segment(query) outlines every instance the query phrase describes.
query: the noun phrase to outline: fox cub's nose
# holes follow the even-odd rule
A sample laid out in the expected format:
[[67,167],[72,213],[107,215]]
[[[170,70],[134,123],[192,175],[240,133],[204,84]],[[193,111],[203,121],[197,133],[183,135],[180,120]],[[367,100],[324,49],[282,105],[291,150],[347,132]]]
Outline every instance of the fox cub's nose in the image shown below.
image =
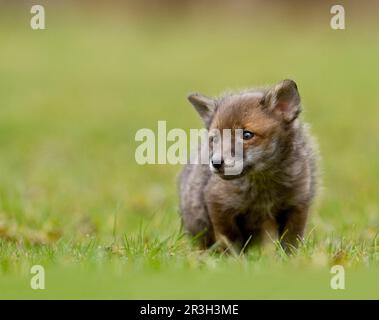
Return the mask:
[[221,160],[216,160],[212,159],[211,161],[212,165],[216,170],[220,170],[223,166],[224,162],[221,158]]

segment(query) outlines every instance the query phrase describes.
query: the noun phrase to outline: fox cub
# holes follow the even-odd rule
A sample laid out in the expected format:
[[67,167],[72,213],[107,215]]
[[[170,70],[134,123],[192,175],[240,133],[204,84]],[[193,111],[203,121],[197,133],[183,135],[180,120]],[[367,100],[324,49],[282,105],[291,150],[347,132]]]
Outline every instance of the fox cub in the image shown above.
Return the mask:
[[[224,147],[216,160],[214,151],[209,145],[209,164],[187,164],[179,177],[180,209],[185,230],[194,237],[202,248],[207,248],[216,243],[223,248],[238,252],[251,244],[259,244],[268,239],[278,239],[285,250],[290,251],[295,248],[303,236],[309,209],[316,192],[316,146],[305,125],[298,117],[301,111],[300,97],[296,83],[291,80],[285,80],[269,88],[250,90],[237,93],[230,93],[218,98],[211,98],[198,94],[192,94],[188,98],[203,120],[208,131],[230,129],[232,133],[239,129],[242,134],[242,153],[238,156],[232,146],[228,153]],[[240,158],[233,161],[242,160],[242,170],[233,176],[224,174],[231,163],[230,159],[232,155]]]

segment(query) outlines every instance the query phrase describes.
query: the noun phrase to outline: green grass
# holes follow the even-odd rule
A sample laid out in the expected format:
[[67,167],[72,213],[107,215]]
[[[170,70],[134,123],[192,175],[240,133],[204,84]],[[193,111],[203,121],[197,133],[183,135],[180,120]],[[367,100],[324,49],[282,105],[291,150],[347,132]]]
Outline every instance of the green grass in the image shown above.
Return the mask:
[[[50,9],[46,31],[32,31],[28,25],[29,16],[19,7],[11,17],[0,17],[0,297],[5,298],[248,298],[378,298],[379,232],[378,182],[379,178],[379,90],[378,43],[371,38],[379,29],[368,21],[352,20],[345,31],[332,31],[324,18],[292,25],[273,24],[274,19],[258,19],[253,21],[197,18],[161,21],[152,20],[140,22],[114,17],[100,17],[82,13],[73,16]],[[294,78],[298,83],[304,106],[304,117],[311,125],[320,145],[324,187],[312,214],[305,242],[294,257],[289,258],[278,250],[272,253],[253,251],[239,258],[198,251],[181,232],[175,183],[180,167],[167,165],[138,166],[134,160],[135,132],[144,127],[156,130],[157,120],[167,120],[169,128],[199,128],[201,123],[185,98],[188,92],[198,91],[211,95],[230,89],[273,83],[285,78]],[[333,263],[346,266],[346,291],[336,291],[329,289],[330,267]],[[42,264],[46,271],[46,290],[38,292],[30,289],[30,266]]]

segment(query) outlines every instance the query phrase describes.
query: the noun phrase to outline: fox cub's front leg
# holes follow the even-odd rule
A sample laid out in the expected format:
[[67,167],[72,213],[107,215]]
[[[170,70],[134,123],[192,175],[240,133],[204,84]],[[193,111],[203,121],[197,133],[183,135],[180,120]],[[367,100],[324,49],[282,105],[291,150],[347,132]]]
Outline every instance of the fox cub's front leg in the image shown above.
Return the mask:
[[243,237],[241,232],[236,222],[235,215],[231,212],[216,207],[218,206],[214,204],[209,206],[209,214],[213,227],[216,240],[221,249],[226,249],[230,250],[233,254],[239,254],[242,249],[243,245]]
[[283,211],[279,213],[278,217],[279,229],[279,236],[281,244],[285,251],[289,252],[298,247],[299,242],[303,240],[303,237],[307,219],[308,213],[308,208],[300,207],[294,207]]

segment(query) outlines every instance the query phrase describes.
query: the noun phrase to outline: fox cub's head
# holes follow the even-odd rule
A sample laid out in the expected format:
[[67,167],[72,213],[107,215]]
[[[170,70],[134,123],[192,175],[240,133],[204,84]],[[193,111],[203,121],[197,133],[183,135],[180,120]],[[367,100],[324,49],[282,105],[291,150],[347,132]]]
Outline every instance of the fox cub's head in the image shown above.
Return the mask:
[[[209,132],[209,163],[211,171],[225,179],[232,179],[254,171],[261,171],[267,168],[280,159],[280,155],[288,148],[288,139],[292,128],[298,125],[296,119],[301,111],[300,98],[296,83],[291,80],[285,80],[268,89],[246,91],[239,93],[226,95],[220,98],[214,99],[198,94],[192,94],[188,98],[203,120]],[[236,167],[237,163],[237,170],[227,170]]]

